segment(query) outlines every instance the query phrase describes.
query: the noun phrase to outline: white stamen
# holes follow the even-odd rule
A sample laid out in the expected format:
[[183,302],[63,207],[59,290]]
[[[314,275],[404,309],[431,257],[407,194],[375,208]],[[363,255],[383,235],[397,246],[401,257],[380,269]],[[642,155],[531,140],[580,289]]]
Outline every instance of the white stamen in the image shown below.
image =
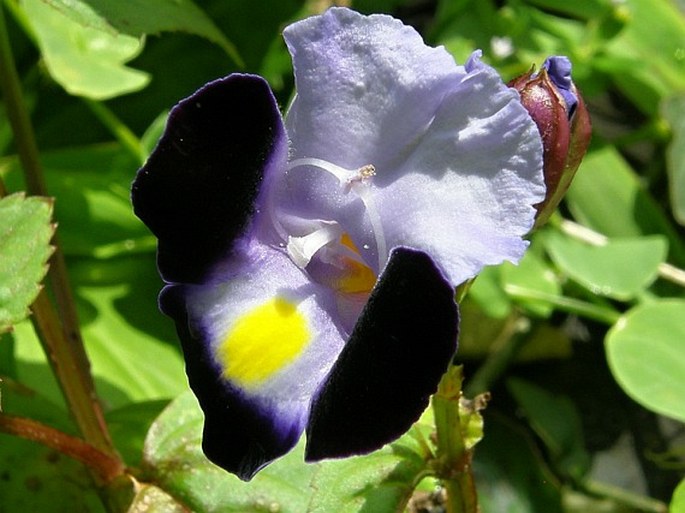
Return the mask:
[[301,237],[295,237],[289,236],[286,249],[293,262],[301,268],[304,269],[309,263],[314,254],[321,248],[330,242],[337,239],[342,235],[342,231],[340,227],[337,223],[327,222],[322,222],[321,227],[305,236]]
[[379,270],[382,270],[387,259],[387,247],[380,216],[376,208],[371,191],[371,182],[376,173],[375,167],[370,163],[355,170],[346,169],[324,160],[316,158],[300,158],[289,163],[288,170],[304,166],[316,167],[330,173],[338,179],[345,193],[352,191],[360,197],[366,209],[376,242],[379,266]]

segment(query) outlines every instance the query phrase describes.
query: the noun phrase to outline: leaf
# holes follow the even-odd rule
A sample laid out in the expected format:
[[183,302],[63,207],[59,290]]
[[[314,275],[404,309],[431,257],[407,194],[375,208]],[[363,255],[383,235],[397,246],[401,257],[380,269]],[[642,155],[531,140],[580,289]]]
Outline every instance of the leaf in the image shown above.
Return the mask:
[[669,513],[685,513],[685,479],[676,487],[669,508]]
[[[134,159],[117,144],[97,144],[43,152],[41,159],[45,172],[48,190],[59,200],[55,205],[55,218],[59,220],[61,250],[68,256],[88,256],[100,259],[108,259],[136,253],[155,254],[156,240],[138,218],[133,214],[130,202],[130,183],[137,165]],[[18,160],[7,159],[8,186],[20,187],[19,178],[21,174]]]
[[96,28],[104,31],[119,32],[137,37],[147,34],[155,35],[165,31],[180,31],[204,37],[218,45],[240,66],[244,66],[243,60],[233,45],[206,14],[190,0],[118,0],[114,3],[110,0],[42,0],[83,26]]
[[485,513],[530,513],[535,512],[562,513],[561,499],[559,484],[540,456],[539,451],[530,438],[523,435],[520,430],[508,423],[503,422],[501,416],[485,414],[486,435],[477,447],[474,459],[474,471],[481,511]]
[[568,397],[555,395],[540,387],[518,378],[512,378],[507,381],[507,387],[522,409],[529,421],[531,427],[544,442],[556,467],[567,476],[571,476],[576,480],[580,479],[588,472],[590,465],[590,459],[584,447],[581,422],[578,412]]
[[47,68],[53,78],[70,94],[98,100],[104,100],[142,89],[149,83],[150,77],[145,73],[123,65],[138,55],[142,49],[142,39],[134,37],[109,33],[96,28],[86,27],[68,18],[40,0],[22,0],[22,6],[33,29]]
[[670,259],[677,264],[685,265],[685,245],[652,196],[644,189],[637,175],[613,146],[607,146],[586,155],[566,196],[567,203],[576,220],[585,225],[609,237],[630,237],[657,234],[665,235],[668,239]]
[[[530,248],[517,266],[506,261],[502,266],[502,281],[505,291],[508,286],[514,286],[523,289],[546,294],[557,295],[561,293],[561,287],[556,276],[547,263]],[[538,317],[549,317],[555,308],[547,302],[529,300],[521,303],[527,310]]]
[[671,199],[671,206],[674,216],[679,223],[685,225],[685,94],[669,98],[661,105],[661,113],[671,125],[672,137],[667,150],[667,159],[669,182],[669,188]]
[[685,351],[685,301],[677,299],[667,299],[641,305],[628,311],[608,332],[605,340],[608,362],[614,378],[628,395],[649,410],[680,420],[685,421]]
[[175,399],[162,413],[151,427],[145,443],[143,467],[145,474],[163,490],[182,501],[192,511],[199,513],[218,511],[225,513],[261,513],[273,510],[283,513],[301,513],[307,510],[310,481],[316,466],[303,464],[303,446],[299,447],[261,472],[250,483],[245,483],[209,462],[202,453],[200,446],[203,416],[194,396],[189,391]]
[[170,404],[151,427],[145,444],[143,468],[147,478],[195,512],[221,511],[227,513],[261,513],[275,511],[282,513],[350,513],[354,512],[393,513],[400,511],[420,477],[427,469],[425,443],[415,429],[396,442],[370,455],[306,465],[303,460],[304,446],[302,442],[291,452],[262,470],[251,482],[245,483],[210,463],[202,453],[200,446],[203,416],[193,395],[189,392],[180,396]]
[[624,301],[630,300],[639,294],[655,280],[658,274],[659,265],[664,262],[667,252],[667,243],[664,237],[659,235],[640,237],[611,239],[603,246],[594,246],[578,241],[554,231],[547,231],[544,238],[550,256],[563,272],[589,290],[594,294],[601,295]]
[[315,490],[307,513],[328,513],[334,511],[338,513],[395,513],[403,511],[413,491],[420,479],[428,470],[427,460],[428,455],[419,440],[426,440],[430,430],[415,425],[410,432],[394,443],[366,456],[327,461],[320,463],[310,486]]
[[47,261],[53,250],[49,243],[54,231],[54,226],[51,222],[52,200],[46,198],[34,197],[26,198],[22,192],[0,199],[0,334],[11,329],[13,325],[29,315],[29,307],[40,291],[40,283],[47,272]]

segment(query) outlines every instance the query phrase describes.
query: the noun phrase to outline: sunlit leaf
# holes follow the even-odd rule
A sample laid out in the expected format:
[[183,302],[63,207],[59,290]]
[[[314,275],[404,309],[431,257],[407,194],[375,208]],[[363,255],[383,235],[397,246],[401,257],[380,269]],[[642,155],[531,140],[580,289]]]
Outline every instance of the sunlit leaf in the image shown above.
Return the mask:
[[656,301],[638,306],[630,310],[607,334],[605,342],[609,366],[616,380],[626,393],[646,408],[661,414],[685,421],[685,349],[685,301],[672,299]]
[[665,238],[659,235],[640,237],[611,239],[603,246],[593,246],[573,239],[556,232],[548,232],[545,238],[546,245],[551,257],[563,272],[595,294],[626,301],[633,298],[652,283],[657,276],[659,265],[664,262],[667,251],[667,244]]
[[674,492],[669,508],[669,513],[685,513],[685,480],[682,480]]
[[145,73],[123,65],[138,55],[142,49],[142,39],[121,34],[115,34],[91,27],[86,27],[68,18],[40,0],[22,0],[22,6],[33,29],[47,68],[54,79],[70,94],[99,100],[111,98],[142,89],[148,84],[150,77]]
[[171,495],[180,499],[194,511],[201,513],[211,511],[250,513],[277,512],[343,513],[365,511],[376,513],[394,513],[400,511],[426,468],[426,436],[413,430],[396,442],[367,456],[310,464],[303,462],[303,442],[288,454],[265,468],[248,484],[210,463],[201,452],[200,445],[203,416],[193,395],[187,392],[173,401],[154,423],[146,440],[143,465],[145,474]]
[[203,10],[190,0],[118,0],[114,2],[107,0],[43,0],[82,25],[88,27],[96,27],[101,30],[124,33],[137,37],[147,34],[158,34],[165,31],[181,31],[201,36],[219,45],[234,61],[242,66],[242,60],[236,49]]
[[25,197],[21,192],[0,199],[0,333],[6,331],[29,314],[29,307],[40,291],[40,284],[47,271],[47,261],[53,250],[49,243],[54,231],[54,226],[51,222],[52,201],[46,198],[34,197]]

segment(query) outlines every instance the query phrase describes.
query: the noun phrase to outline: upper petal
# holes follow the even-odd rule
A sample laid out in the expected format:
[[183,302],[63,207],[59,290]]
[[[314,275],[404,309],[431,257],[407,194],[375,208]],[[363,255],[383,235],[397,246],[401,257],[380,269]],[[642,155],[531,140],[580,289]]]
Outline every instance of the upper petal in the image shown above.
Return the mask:
[[297,443],[307,421],[311,399],[330,369],[343,344],[343,339],[330,312],[335,312],[335,301],[329,291],[313,283],[281,250],[251,241],[244,247],[240,244],[233,259],[220,276],[216,275],[204,285],[170,285],[163,292],[160,299],[162,310],[174,319],[182,342],[189,382],[205,414],[203,449],[210,460],[247,481],[262,467],[287,452]]
[[262,186],[263,179],[270,176],[272,169],[284,169],[287,150],[287,143],[281,117],[269,86],[261,77],[248,75],[231,75],[208,84],[172,109],[163,135],[151,156],[138,173],[132,188],[132,199],[135,212],[159,239],[158,266],[163,278],[169,282],[197,283],[202,281],[212,266],[227,256],[233,243],[251,224],[261,190],[263,195],[268,188]]
[[384,15],[365,16],[345,8],[331,8],[323,14],[292,24],[284,30],[284,37],[293,59],[297,95],[289,109],[286,119],[288,134],[292,142],[295,158],[317,157],[351,169],[371,163],[379,167],[389,168],[392,162],[402,159],[404,150],[427,126],[452,81],[465,73],[443,48],[431,48],[425,45],[417,32],[394,18]]

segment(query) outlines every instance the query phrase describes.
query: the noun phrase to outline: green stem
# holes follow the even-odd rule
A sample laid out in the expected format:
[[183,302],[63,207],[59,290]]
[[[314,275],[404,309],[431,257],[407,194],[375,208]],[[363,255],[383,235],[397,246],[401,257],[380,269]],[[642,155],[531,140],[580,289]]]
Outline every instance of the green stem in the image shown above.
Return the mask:
[[[59,312],[57,313],[47,295],[42,291],[33,307],[34,324],[38,329],[39,337],[80,431],[87,442],[107,454],[116,454],[108,433],[101,408],[96,396],[89,363],[82,341],[76,309],[67,275],[65,261],[58,242],[55,237],[56,250],[51,261],[50,278]],[[2,7],[0,4],[0,85],[18,153],[26,179],[28,192],[33,195],[48,196],[34,134],[24,101],[11,49]]]
[[460,410],[461,387],[463,379],[461,366],[451,366],[443,377],[439,385],[437,393],[433,397],[432,404],[436,426],[438,465],[437,473],[442,482],[446,492],[446,513],[478,513],[477,495],[471,467],[472,450],[467,450],[462,433]]
[[469,381],[466,390],[467,397],[474,397],[478,394],[488,391],[497,380],[506,370],[528,340],[529,331],[522,326],[524,320],[517,315],[512,315],[506,322],[497,339],[493,344],[493,350]]
[[84,99],[85,103],[105,127],[107,127],[114,136],[131,155],[133,155],[140,164],[144,163],[146,157],[145,152],[140,141],[136,136],[111,110],[106,107],[104,103],[88,99]]

